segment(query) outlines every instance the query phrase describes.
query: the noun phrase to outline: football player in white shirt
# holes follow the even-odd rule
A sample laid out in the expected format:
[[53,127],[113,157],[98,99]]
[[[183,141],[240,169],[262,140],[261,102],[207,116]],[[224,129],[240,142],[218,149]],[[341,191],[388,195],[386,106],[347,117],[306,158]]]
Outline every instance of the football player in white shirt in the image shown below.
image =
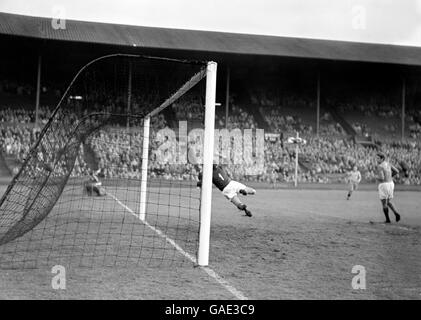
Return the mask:
[[393,177],[400,171],[392,165],[386,160],[386,156],[382,153],[378,153],[377,156],[378,168],[378,172],[377,179],[379,182],[378,189],[380,201],[381,201],[384,214],[386,219],[385,223],[390,223],[389,212],[389,207],[395,215],[396,222],[398,222],[401,218],[399,214],[394,207],[391,201],[394,195],[394,184]]
[[358,186],[361,181],[361,174],[357,167],[358,166],[354,166],[352,170],[347,173],[347,178],[349,186],[349,190],[347,196],[347,200],[349,200],[353,192],[354,190],[355,192],[358,188]]

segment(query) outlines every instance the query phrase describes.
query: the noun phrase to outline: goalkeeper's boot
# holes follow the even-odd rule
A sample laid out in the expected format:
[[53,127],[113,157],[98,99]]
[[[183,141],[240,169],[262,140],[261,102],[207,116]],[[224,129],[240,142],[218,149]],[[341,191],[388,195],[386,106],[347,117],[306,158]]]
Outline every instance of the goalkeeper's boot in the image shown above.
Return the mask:
[[401,218],[399,213],[395,213],[395,216],[396,222],[399,222]]
[[252,215],[251,211],[246,208],[245,207],[244,211],[246,215],[246,216],[251,217],[252,217]]
[[247,193],[245,189],[241,189],[240,191],[239,189],[239,193],[245,196],[247,196]]
[[242,204],[240,204],[236,207],[240,210],[245,212],[246,216],[251,217],[252,215],[251,211],[247,209],[247,206],[246,205],[241,203]]

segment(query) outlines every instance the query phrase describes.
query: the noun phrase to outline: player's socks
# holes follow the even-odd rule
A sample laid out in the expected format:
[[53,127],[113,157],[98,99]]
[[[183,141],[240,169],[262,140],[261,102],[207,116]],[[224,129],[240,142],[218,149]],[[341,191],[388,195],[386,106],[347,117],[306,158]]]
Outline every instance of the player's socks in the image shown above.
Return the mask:
[[386,219],[385,223],[389,223],[391,222],[389,216],[388,208],[386,207],[387,208],[383,208],[384,216],[385,214]]
[[244,204],[242,204],[242,208],[240,209],[240,206],[239,209],[241,210],[243,210],[245,212],[246,216],[251,217],[252,217],[252,214],[250,210],[248,210],[246,205]]
[[388,202],[388,206],[394,213],[398,213],[397,212],[392,203],[390,202]]
[[237,205],[237,208],[242,211],[244,211],[245,210],[247,206],[244,204],[241,203]]
[[251,211],[247,209],[247,206],[246,205],[241,203],[242,204],[238,204],[237,207],[239,210],[244,211],[247,216],[251,217],[252,215]]
[[241,202],[237,196],[235,196],[231,201],[239,210],[244,211],[247,216],[251,217],[252,215],[250,210],[248,210],[246,205]]
[[389,201],[388,206],[393,212],[395,216],[396,222],[399,222],[400,220],[400,215],[396,210],[391,202],[390,203]]
[[234,196],[231,200],[231,201],[238,209],[243,211],[246,207],[246,205],[242,203],[240,199],[239,200],[238,196]]

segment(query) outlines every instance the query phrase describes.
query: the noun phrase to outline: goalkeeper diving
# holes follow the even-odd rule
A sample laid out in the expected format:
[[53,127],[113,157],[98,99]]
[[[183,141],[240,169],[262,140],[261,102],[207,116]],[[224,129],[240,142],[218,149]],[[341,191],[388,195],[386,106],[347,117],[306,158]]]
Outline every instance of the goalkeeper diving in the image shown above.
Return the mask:
[[[253,195],[257,192],[255,190],[247,186],[232,179],[228,173],[228,169],[223,165],[213,164],[213,173],[212,182],[233,205],[235,205],[239,210],[244,211],[246,216],[252,217],[251,210],[247,209],[247,205],[242,202],[238,196],[239,193],[245,196],[248,195]],[[202,186],[202,172],[199,175],[199,181],[197,182],[197,186],[200,187]]]

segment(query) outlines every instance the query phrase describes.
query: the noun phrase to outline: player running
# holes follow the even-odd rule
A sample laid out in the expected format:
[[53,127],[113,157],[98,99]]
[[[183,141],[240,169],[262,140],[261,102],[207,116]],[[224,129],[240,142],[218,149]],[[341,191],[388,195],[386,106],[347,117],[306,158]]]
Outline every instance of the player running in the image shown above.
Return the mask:
[[[238,192],[239,193],[245,196],[249,194],[253,196],[256,192],[255,190],[246,186],[245,185],[231,179],[226,169],[221,165],[213,164],[213,176],[212,181],[214,185],[218,188],[227,199],[231,202],[240,210],[245,212],[246,216],[252,217],[251,211],[247,209],[247,205],[241,202],[238,196]],[[199,180],[197,184],[198,187],[201,187],[202,183],[202,172],[199,175]]]
[[355,192],[358,188],[358,186],[361,181],[361,174],[357,167],[358,166],[354,166],[352,170],[347,173],[347,179],[349,186],[349,190],[347,196],[347,200],[349,200],[353,192],[354,190]]
[[379,197],[382,204],[384,214],[386,218],[385,223],[390,223],[389,212],[389,207],[395,215],[396,222],[400,221],[400,216],[392,204],[391,199],[393,199],[394,190],[394,186],[393,177],[400,172],[386,160],[386,156],[382,153],[377,153],[378,170],[378,174],[377,178],[380,182],[378,186]]

